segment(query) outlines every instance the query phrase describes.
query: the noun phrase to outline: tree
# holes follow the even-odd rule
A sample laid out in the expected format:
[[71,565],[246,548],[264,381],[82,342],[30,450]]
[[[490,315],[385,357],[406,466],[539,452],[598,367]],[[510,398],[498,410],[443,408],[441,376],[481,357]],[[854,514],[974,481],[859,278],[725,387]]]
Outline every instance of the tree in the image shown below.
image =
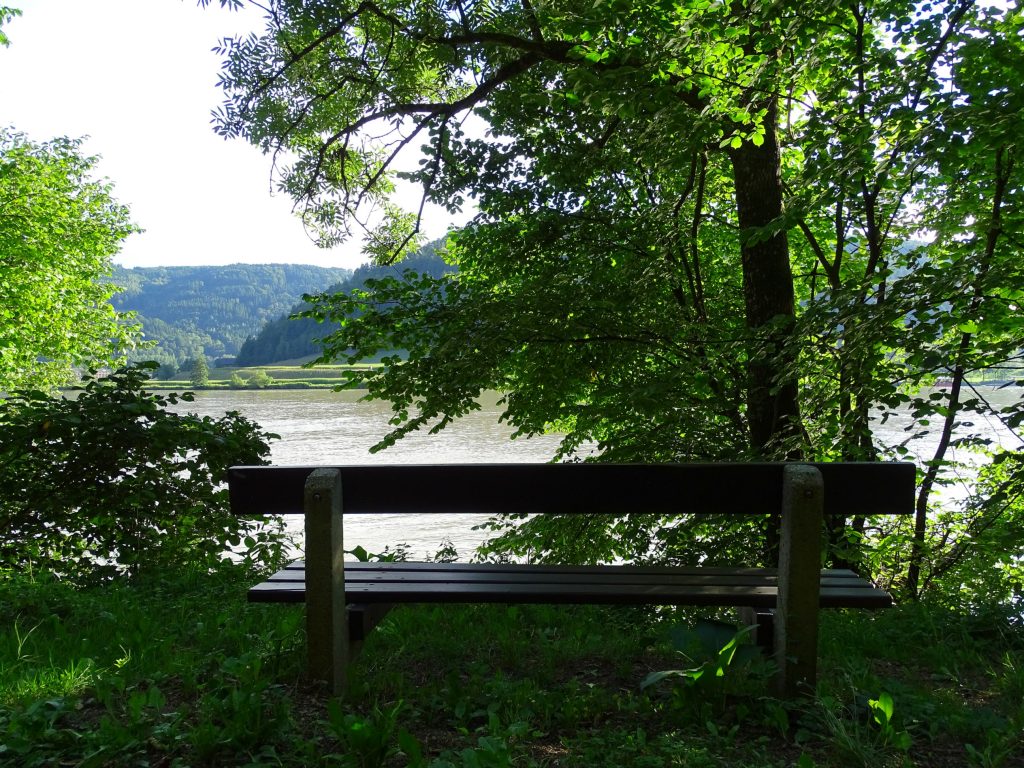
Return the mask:
[[20,10],[5,6],[0,6],[0,45],[5,47],[9,45],[9,39],[3,31],[2,28],[5,23],[7,23],[20,14]]
[[[421,134],[427,135],[433,158],[411,177],[423,184],[428,197],[456,207],[467,192],[479,196],[484,211],[528,183],[560,185],[591,153],[602,167],[596,176],[586,174],[551,211],[572,216],[583,200],[597,195],[616,207],[655,193],[678,215],[693,187],[685,184],[709,142],[720,145],[733,172],[746,319],[749,328],[747,410],[753,454],[790,454],[800,419],[793,380],[782,375],[780,335],[794,315],[792,282],[784,229],[767,230],[782,212],[777,96],[783,71],[780,34],[794,18],[745,10],[736,13],[700,12],[701,32],[692,39],[679,33],[673,9],[614,3],[540,10],[527,3],[466,10],[429,5],[331,3],[306,12],[284,1],[277,4],[269,36],[230,42],[225,84],[233,98],[221,113],[222,131],[246,136],[263,147],[299,152],[299,159],[282,178],[282,186],[302,200],[306,217],[330,242],[347,234],[366,201],[382,206],[386,216],[369,234],[368,251],[387,258],[413,241],[419,220],[398,214],[385,197],[391,188],[386,172],[392,158]],[[626,149],[644,138],[669,161],[662,168],[636,168]],[[499,141],[489,143],[465,138],[459,122],[471,111],[488,122]],[[560,156],[555,178],[529,171],[524,156],[534,161],[549,148]],[[672,68],[691,56],[702,61],[707,71],[698,78]],[[654,243],[655,258],[674,259],[675,243]],[[379,127],[388,135],[383,149],[363,141]],[[649,120],[664,114],[664,135],[651,134]],[[550,194],[526,204],[532,214],[542,213]],[[709,51],[709,39],[729,39],[724,51]],[[332,126],[325,140],[317,137],[323,119]],[[563,151],[570,137],[580,151]],[[542,228],[549,223],[543,214],[534,220]],[[516,222],[531,230],[531,218]]]
[[193,400],[191,393],[160,395],[143,389],[155,362],[116,370],[104,378],[88,376],[77,398],[54,398],[37,391],[16,393],[0,404],[0,509],[4,525],[0,535],[0,567],[21,571],[43,568],[56,576],[85,584],[123,574],[158,573],[172,565],[191,564],[204,571],[231,560],[227,550],[237,551],[244,542],[249,565],[282,558],[284,543],[279,524],[265,526],[240,518],[231,511],[224,482],[228,467],[240,463],[266,463],[271,435],[235,412],[216,418],[174,412],[167,407]]
[[209,367],[204,353],[200,350],[193,360],[191,365],[189,377],[190,382],[193,387],[206,387],[209,383]]
[[80,141],[62,138],[42,143],[33,142],[23,134],[0,128],[0,392],[31,386],[48,387],[69,381],[73,365],[109,363],[138,336],[129,316],[117,314],[108,301],[117,288],[102,279],[111,272],[111,260],[124,238],[137,229],[130,222],[128,210],[112,198],[109,184],[91,178],[96,159],[81,155]]
[[273,382],[273,378],[264,370],[258,368],[249,379],[248,386],[255,389],[264,389],[270,386]]
[[[1023,73],[1020,12],[957,0],[925,4],[895,0],[803,4],[574,2],[538,6],[527,0],[480,4],[327,2],[311,6],[283,0],[271,4],[266,35],[226,42],[220,130],[291,158],[278,179],[328,241],[365,226],[369,252],[388,260],[416,238],[417,215],[394,215],[387,198],[399,154],[423,143],[426,157],[404,177],[420,184],[425,198],[457,210],[471,197],[480,212],[448,241],[457,276],[384,278],[314,306],[313,316],[342,323],[326,344],[325,356],[355,360],[401,348],[385,367],[357,374],[370,393],[394,403],[395,428],[382,445],[420,428],[438,429],[472,408],[482,388],[506,392],[507,417],[523,435],[560,428],[565,454],[594,441],[606,460],[778,458],[873,460],[910,450],[878,444],[872,430],[873,409],[913,406],[911,437],[937,415],[947,421],[937,454],[926,459],[916,528],[887,537],[889,561],[912,566],[894,574],[916,596],[922,567],[937,567],[960,534],[935,529],[931,475],[950,466],[944,449],[965,406],[958,395],[918,396],[936,376],[1020,362],[1019,233],[1018,96],[1005,86]],[[606,527],[614,545],[601,556],[711,557],[698,522],[648,521]],[[832,529],[830,559],[870,566],[859,546],[872,526],[855,518]],[[740,531],[729,546],[748,548],[764,538]],[[994,415],[1015,429],[1020,408]]]

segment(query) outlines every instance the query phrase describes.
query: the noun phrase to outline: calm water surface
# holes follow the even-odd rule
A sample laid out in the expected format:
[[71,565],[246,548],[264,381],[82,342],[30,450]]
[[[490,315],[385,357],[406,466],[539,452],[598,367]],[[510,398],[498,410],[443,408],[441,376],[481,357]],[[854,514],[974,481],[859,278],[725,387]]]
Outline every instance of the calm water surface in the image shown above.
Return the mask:
[[[560,437],[551,435],[511,440],[512,428],[499,421],[498,395],[488,395],[480,400],[481,410],[469,414],[435,435],[415,434],[400,441],[397,445],[372,455],[368,449],[389,431],[390,404],[378,402],[359,402],[360,393],[323,390],[230,390],[197,392],[193,403],[181,403],[174,409],[217,417],[233,409],[281,437],[271,443],[271,463],[282,465],[423,464],[537,462],[550,461],[556,450]],[[452,540],[462,559],[468,559],[474,549],[486,536],[486,532],[471,530],[487,516],[455,515],[359,515],[344,518],[346,549],[359,545],[371,552],[381,552],[386,547],[407,544],[414,559],[435,553],[446,539]],[[301,531],[301,520],[288,521],[295,532]]]

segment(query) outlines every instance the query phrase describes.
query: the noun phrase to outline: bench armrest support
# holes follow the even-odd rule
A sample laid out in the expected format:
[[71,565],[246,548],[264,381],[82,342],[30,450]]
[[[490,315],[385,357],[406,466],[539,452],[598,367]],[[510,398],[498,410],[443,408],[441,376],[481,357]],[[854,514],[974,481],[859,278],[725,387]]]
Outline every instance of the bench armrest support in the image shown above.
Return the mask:
[[310,474],[305,484],[304,495],[305,523],[306,595],[306,618],[309,672],[312,678],[326,681],[334,695],[344,692],[349,654],[349,642],[345,595],[341,472],[332,468],[319,468]]
[[775,658],[778,667],[777,692],[782,698],[791,699],[801,693],[813,692],[815,688],[818,634],[822,528],[823,524],[824,488],[821,472],[811,465],[792,464],[784,468],[778,582],[778,597],[774,631]]

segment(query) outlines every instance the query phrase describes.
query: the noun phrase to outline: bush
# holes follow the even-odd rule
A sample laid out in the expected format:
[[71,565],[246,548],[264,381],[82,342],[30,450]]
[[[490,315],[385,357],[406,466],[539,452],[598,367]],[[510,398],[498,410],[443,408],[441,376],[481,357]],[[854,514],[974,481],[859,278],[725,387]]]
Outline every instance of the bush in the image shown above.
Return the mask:
[[259,369],[254,372],[248,383],[249,387],[256,389],[263,389],[268,387],[273,383],[273,378],[263,370]]
[[60,577],[81,583],[173,564],[193,564],[213,568],[227,558],[226,551],[244,543],[249,551],[279,557],[285,544],[280,525],[263,526],[236,518],[230,512],[224,480],[229,465],[266,463],[271,435],[234,411],[217,419],[167,411],[166,406],[193,399],[191,393],[159,395],[142,389],[156,364],[144,363],[118,370],[102,380],[91,371],[77,399],[54,398],[38,391],[18,392],[0,403],[0,512],[5,523],[0,532],[0,567],[45,569]]

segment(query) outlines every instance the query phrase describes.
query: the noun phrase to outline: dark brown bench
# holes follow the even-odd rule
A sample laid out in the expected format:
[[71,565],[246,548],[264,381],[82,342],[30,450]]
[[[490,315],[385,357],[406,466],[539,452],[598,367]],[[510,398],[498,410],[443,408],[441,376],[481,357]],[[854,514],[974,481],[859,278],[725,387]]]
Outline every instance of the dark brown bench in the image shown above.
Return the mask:
[[[306,603],[309,671],[339,693],[344,689],[347,664],[373,625],[394,605],[402,603],[588,603],[727,606],[774,612],[774,652],[779,667],[778,692],[785,697],[813,687],[816,675],[818,611],[819,607],[880,608],[893,604],[890,595],[849,570],[820,570],[822,517],[913,513],[915,472],[913,464],[867,463],[817,464],[723,463],[715,464],[637,465],[586,464],[420,465],[317,467],[233,467],[228,474],[233,512],[244,517],[298,513],[305,516],[306,556],[249,590],[249,601]],[[344,562],[343,557],[342,514],[466,513],[595,514],[651,513],[763,515],[773,510],[782,514],[779,568],[634,566],[628,565],[573,566],[514,564]]]

